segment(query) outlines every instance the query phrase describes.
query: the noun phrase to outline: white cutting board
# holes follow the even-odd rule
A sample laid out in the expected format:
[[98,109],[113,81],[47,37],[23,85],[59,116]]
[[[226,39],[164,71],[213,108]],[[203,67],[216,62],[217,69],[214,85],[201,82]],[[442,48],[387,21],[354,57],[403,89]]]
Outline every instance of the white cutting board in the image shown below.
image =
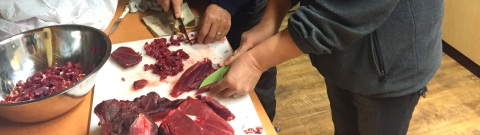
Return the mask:
[[[98,73],[96,80],[91,112],[89,134],[92,135],[101,135],[101,127],[98,126],[99,120],[97,116],[93,112],[94,108],[102,101],[114,98],[120,100],[132,100],[135,98],[153,91],[157,92],[162,97],[166,97],[172,100],[174,99],[169,94],[174,84],[183,73],[183,71],[177,75],[172,77],[167,77],[166,81],[160,81],[160,77],[157,75],[150,72],[152,70],[144,71],[144,64],[151,64],[155,63],[155,59],[147,55],[144,50],[144,46],[145,42],[150,43],[154,38],[150,39],[140,40],[125,43],[115,44],[112,47],[112,52],[122,46],[130,47],[142,54],[143,58],[142,62],[134,66],[127,69],[122,68],[110,59],[109,59]],[[239,98],[221,98],[215,95],[210,95],[233,112],[232,113],[237,117],[228,123],[232,126],[236,134],[245,134],[244,130],[250,128],[254,128],[262,125],[260,119],[248,94]],[[173,50],[182,49],[191,56],[184,62],[184,71],[198,61],[200,61],[205,57],[209,58],[214,63],[222,63],[232,53],[231,48],[226,40],[213,43],[205,44],[197,44],[192,46],[182,42],[180,46],[172,46],[168,49]],[[145,79],[149,81],[148,85],[142,89],[134,92],[132,89],[133,82],[140,79]],[[177,98],[186,98],[188,95],[193,97],[196,90],[183,94]],[[167,40],[169,40],[169,36],[166,36]],[[122,81],[122,76],[126,81]],[[206,95],[207,93],[202,94]]]

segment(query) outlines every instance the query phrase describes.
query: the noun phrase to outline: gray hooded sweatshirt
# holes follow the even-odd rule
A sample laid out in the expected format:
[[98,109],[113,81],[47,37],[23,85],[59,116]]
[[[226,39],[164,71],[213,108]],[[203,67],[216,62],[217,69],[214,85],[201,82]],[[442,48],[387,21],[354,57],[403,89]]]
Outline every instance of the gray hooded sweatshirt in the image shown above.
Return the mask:
[[337,85],[354,93],[382,97],[402,96],[419,91],[429,82],[438,69],[441,61],[442,54],[441,31],[443,15],[443,0],[300,0],[301,5],[289,19],[288,29],[296,45],[305,53],[309,54],[313,66],[323,75],[325,79]]

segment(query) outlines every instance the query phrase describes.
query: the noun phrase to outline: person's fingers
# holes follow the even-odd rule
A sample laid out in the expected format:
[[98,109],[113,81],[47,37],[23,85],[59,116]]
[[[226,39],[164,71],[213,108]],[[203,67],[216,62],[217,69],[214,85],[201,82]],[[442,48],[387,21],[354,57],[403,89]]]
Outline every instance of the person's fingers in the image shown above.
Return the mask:
[[199,43],[203,43],[204,40],[208,33],[209,33],[210,27],[212,27],[212,23],[208,20],[210,19],[205,18],[203,22],[202,20],[202,23],[199,33],[197,37],[197,42]]
[[212,42],[216,35],[220,35],[223,34],[219,31],[218,27],[221,27],[217,24],[219,23],[213,22],[212,23],[211,27],[210,25],[210,30],[209,30],[207,35],[203,41],[204,43],[208,43]]
[[[221,92],[220,91],[220,96],[225,97],[232,97],[235,93],[236,95],[236,91],[231,89],[227,89],[225,90]],[[240,96],[239,93],[238,95]]]
[[244,43],[242,42],[239,48],[232,53],[232,55],[227,58],[227,59],[224,63],[224,65],[228,66],[229,65],[234,62],[235,59],[239,57],[242,53],[244,53],[250,49],[250,45],[247,45],[247,43]]
[[218,23],[219,26],[218,27],[217,31],[214,36],[213,41],[217,41],[224,37],[225,36],[222,36],[226,34],[224,33],[226,28],[225,29],[225,25],[221,23]]
[[228,57],[226,61],[224,63],[225,66],[228,66],[234,62],[234,61],[237,57],[236,52],[237,54],[238,50],[235,50],[232,54],[232,55]]
[[227,21],[227,22],[225,26],[224,32],[222,38],[226,36],[231,28],[231,20],[229,19],[225,21]]
[[215,37],[214,41],[218,41],[225,37],[228,33],[230,29],[231,25],[231,21],[229,20],[223,20],[221,24],[220,23],[221,28],[219,28],[220,35],[216,35],[216,37]]
[[172,0],[172,5],[174,9],[173,8],[175,15],[176,18],[180,18],[181,14],[181,5],[183,4],[183,0]]
[[157,1],[162,8],[165,12],[169,11],[170,4],[170,0],[157,0]]
[[210,92],[213,93],[219,93],[227,89],[228,89],[229,85],[225,80],[226,79],[223,79],[219,81],[210,88]]

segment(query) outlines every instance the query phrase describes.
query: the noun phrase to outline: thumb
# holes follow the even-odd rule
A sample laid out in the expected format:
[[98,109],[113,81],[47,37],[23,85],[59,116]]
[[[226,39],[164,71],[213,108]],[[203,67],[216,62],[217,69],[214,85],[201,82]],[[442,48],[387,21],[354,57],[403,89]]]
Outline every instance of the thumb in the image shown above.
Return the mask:
[[166,12],[170,10],[172,9],[169,9],[170,4],[170,0],[157,0],[158,4],[161,6],[165,13]]
[[183,0],[172,0],[173,12],[174,10],[175,16],[176,18],[180,18],[181,14],[181,5],[183,4]]
[[250,46],[245,44],[242,44],[238,49],[234,51],[230,57],[228,58],[227,59],[224,64],[225,65],[229,66],[227,65],[229,65],[237,58],[242,54],[246,52],[250,49]]

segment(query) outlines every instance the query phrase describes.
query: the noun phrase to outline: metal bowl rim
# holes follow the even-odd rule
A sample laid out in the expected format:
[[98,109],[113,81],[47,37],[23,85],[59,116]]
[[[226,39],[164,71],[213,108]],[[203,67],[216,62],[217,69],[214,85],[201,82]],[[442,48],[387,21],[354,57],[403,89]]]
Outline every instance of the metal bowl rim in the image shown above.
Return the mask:
[[20,33],[7,38],[4,40],[0,41],[0,43],[1,43],[14,37],[26,34],[31,32],[40,30],[40,29],[56,27],[68,26],[81,27],[92,29],[95,31],[99,32],[104,38],[106,42],[107,46],[106,53],[102,59],[102,60],[99,65],[96,66],[94,70],[93,70],[81,80],[78,82],[60,91],[41,98],[36,98],[32,100],[23,101],[12,103],[0,103],[0,108],[2,107],[15,106],[23,105],[40,101],[45,100],[58,95],[64,94],[64,93],[69,91],[91,77],[92,75],[97,73],[103,66],[107,61],[109,59],[112,47],[111,41],[107,35],[102,31],[96,28],[90,26],[74,24],[60,24],[58,25],[52,25],[44,27],[42,27],[30,30],[23,32]]

